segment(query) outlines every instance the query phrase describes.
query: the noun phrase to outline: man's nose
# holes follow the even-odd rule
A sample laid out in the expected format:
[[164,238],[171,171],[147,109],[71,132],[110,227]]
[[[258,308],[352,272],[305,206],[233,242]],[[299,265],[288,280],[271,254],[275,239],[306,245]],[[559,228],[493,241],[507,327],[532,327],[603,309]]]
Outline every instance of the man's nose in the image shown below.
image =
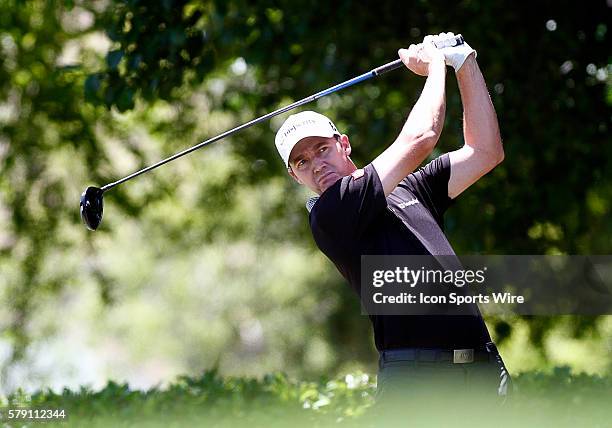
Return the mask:
[[323,162],[319,159],[316,157],[315,157],[312,162],[313,162],[313,173],[316,175],[320,173],[323,167]]

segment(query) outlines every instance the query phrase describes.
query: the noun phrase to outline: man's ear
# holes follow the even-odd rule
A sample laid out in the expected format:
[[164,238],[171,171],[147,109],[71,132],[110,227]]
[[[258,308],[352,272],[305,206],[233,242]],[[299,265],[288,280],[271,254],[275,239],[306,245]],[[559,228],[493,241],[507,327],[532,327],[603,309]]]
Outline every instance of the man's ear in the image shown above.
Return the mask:
[[287,171],[290,176],[298,183],[302,185],[304,184],[295,174],[292,170],[291,166],[287,167]]
[[349,138],[346,134],[342,134],[339,141],[343,150],[344,150],[348,158],[348,156],[350,156],[352,148],[351,147],[350,143]]

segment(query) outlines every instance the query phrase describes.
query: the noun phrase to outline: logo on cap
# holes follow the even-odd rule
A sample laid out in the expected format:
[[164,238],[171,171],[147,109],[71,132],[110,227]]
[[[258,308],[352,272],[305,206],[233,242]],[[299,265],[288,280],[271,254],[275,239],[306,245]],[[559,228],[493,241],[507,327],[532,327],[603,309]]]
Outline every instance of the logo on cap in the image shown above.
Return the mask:
[[[288,160],[292,149],[302,139],[310,136],[331,137],[335,134],[340,134],[331,120],[323,115],[312,111],[305,111],[290,116],[285,121],[276,134],[275,143],[278,151],[286,166],[289,166]],[[327,128],[328,124],[330,128]]]

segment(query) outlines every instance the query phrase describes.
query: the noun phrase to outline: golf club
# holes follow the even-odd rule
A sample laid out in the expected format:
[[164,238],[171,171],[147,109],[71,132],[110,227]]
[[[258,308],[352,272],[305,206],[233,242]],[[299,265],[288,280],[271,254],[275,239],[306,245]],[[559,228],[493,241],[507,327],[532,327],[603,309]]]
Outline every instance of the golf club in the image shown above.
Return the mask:
[[[320,98],[368,79],[403,66],[401,58],[383,65],[363,74],[302,99],[296,102],[273,111],[227,131],[173,155],[154,164],[133,173],[117,181],[107,184],[101,188],[90,186],[80,196],[80,215],[87,228],[94,231],[98,228],[102,220],[103,210],[103,193],[125,182],[199,149],[238,132],[251,126],[316,100]],[[453,47],[465,43],[462,35],[456,35],[451,42]],[[440,48],[444,46],[436,46]]]

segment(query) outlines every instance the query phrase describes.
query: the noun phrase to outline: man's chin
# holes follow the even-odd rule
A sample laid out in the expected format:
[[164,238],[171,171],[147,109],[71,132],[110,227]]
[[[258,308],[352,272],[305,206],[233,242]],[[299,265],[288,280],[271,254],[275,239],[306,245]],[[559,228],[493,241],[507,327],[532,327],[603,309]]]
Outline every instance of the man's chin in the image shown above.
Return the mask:
[[331,174],[331,175],[323,179],[319,184],[320,193],[324,192],[330,187],[340,178],[339,176],[335,174]]

